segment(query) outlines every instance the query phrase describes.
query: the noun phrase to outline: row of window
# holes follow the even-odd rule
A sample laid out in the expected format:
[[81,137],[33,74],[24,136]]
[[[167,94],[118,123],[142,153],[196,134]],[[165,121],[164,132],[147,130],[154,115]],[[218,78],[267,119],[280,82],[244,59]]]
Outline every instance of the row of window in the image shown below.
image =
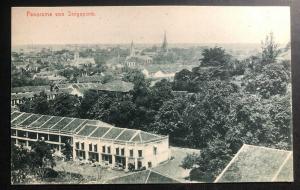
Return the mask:
[[[123,148],[120,149],[119,147],[115,149],[116,155],[125,156],[125,149]],[[85,150],[85,146],[84,142],[82,143],[76,142],[75,145],[77,150]],[[98,152],[98,149],[97,144],[93,145],[94,144],[89,144],[89,151],[92,152]],[[111,147],[109,146],[102,146],[102,153],[111,154]],[[134,152],[133,149],[130,149],[129,152],[129,156],[132,157],[134,156]],[[143,152],[142,150],[138,150],[138,155],[139,157],[143,157]],[[156,156],[156,147],[153,148],[155,148],[155,153],[154,153]]]
[[[17,131],[14,129],[12,129],[11,132],[11,136],[16,136],[24,138],[35,139],[37,139],[38,138],[37,135],[39,136],[39,139],[43,139],[47,141],[59,142],[59,135],[48,134],[32,132],[19,130]],[[71,142],[71,137],[63,136],[61,136],[61,142],[65,143],[66,142],[72,143]]]

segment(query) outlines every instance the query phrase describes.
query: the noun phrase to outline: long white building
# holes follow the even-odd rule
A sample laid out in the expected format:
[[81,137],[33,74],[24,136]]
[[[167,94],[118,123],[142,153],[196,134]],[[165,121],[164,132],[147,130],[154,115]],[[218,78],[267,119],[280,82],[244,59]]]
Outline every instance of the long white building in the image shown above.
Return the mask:
[[104,163],[112,167],[123,167],[126,171],[131,163],[136,170],[142,167],[150,168],[156,166],[160,163],[170,159],[169,139],[168,136],[163,136],[142,131],[124,128],[119,128],[97,120],[91,120],[75,118],[53,116],[28,113],[15,111],[11,113],[11,135],[12,143],[29,147],[36,141],[39,139],[43,139],[50,144],[52,148],[60,151],[63,144],[69,141],[73,147],[73,159],[90,160],[97,162]]

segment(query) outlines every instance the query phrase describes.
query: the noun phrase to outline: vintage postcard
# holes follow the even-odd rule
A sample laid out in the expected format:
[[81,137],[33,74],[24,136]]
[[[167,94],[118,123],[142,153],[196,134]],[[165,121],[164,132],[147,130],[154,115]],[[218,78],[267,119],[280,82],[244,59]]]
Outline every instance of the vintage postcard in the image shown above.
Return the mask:
[[293,182],[293,172],[291,71],[290,7],[188,6],[83,6],[81,7],[13,7],[11,17],[11,168],[11,184],[131,184],[172,183],[275,182]]

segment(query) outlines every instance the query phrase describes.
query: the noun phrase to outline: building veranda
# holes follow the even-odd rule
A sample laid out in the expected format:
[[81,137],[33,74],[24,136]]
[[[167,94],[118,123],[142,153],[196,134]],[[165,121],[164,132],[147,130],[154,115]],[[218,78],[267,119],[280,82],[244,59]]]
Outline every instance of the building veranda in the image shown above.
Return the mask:
[[11,138],[13,144],[20,145],[30,148],[33,142],[44,139],[55,151],[62,151],[62,146],[66,143],[70,143],[72,147],[73,160],[89,161],[106,165],[111,167],[115,167],[126,170],[131,169],[151,168],[156,166],[160,163],[170,160],[169,137],[150,133],[138,130],[116,127],[98,120],[93,120],[74,118],[44,115],[15,111],[11,113]]

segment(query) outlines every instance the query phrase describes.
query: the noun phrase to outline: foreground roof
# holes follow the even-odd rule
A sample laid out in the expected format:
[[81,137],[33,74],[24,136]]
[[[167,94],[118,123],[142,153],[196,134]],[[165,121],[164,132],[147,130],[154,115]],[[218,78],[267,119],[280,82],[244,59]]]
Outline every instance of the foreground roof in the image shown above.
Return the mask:
[[131,174],[119,177],[106,181],[106,183],[111,184],[149,184],[168,183],[181,183],[175,179],[171,178],[152,170],[145,170],[143,171],[132,173]]
[[29,113],[15,111],[11,113],[11,126],[15,128],[26,129],[42,132],[49,132],[62,134],[69,135],[74,135],[80,137],[88,137],[96,139],[111,140],[121,142],[142,143],[154,141],[166,138],[166,136],[163,136],[146,132],[139,130],[130,129],[124,128],[119,128],[104,122],[97,120],[75,118],[54,116]]
[[278,182],[288,182],[293,181],[293,156],[292,151],[288,151],[269,148],[244,144],[234,157],[226,167],[217,178],[214,182],[269,182],[273,181]]

